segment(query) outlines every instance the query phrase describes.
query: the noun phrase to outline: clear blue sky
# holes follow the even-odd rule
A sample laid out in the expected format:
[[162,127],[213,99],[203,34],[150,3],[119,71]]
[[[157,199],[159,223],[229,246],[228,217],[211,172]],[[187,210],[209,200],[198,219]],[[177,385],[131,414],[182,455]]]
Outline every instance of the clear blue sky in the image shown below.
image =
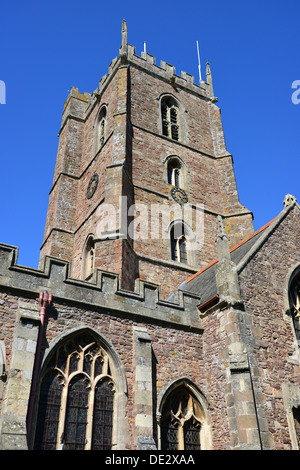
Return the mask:
[[1,59],[0,66],[0,79],[6,83],[6,105],[0,105],[1,207],[0,242],[19,246],[19,264],[37,268],[40,248],[42,243],[49,193],[53,176],[63,104],[72,85],[78,87],[80,92],[94,92],[100,79],[107,72],[110,61],[117,56],[121,42],[121,24],[124,17],[127,21],[129,43],[135,46],[138,54],[143,50],[143,42],[147,41],[147,51],[155,56],[158,65],[162,59],[175,66],[177,75],[183,70],[198,78],[196,40],[199,41],[203,74],[207,59],[211,64],[215,93],[219,100],[228,151],[233,154],[240,201],[254,213],[256,230],[282,211],[282,202],[285,195],[290,192],[300,200],[299,181],[299,154],[300,106],[292,103],[292,82],[300,79],[299,45],[300,41],[300,0],[254,0],[250,2],[228,0],[190,1],[125,1],[103,2],[92,0],[51,0],[2,2],[0,20]]

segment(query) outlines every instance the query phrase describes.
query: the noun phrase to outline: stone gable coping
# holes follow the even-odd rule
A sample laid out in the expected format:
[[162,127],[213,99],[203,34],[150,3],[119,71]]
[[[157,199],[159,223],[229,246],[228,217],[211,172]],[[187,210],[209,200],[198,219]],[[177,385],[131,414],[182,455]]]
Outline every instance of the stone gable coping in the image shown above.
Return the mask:
[[272,222],[267,228],[262,235],[251,248],[247,253],[240,261],[237,265],[237,271],[239,275],[249,262],[258,251],[261,247],[274,231],[291,210],[296,207],[298,211],[299,216],[300,214],[299,212],[300,208],[295,197],[288,194],[284,197],[283,205],[284,203],[284,208]]

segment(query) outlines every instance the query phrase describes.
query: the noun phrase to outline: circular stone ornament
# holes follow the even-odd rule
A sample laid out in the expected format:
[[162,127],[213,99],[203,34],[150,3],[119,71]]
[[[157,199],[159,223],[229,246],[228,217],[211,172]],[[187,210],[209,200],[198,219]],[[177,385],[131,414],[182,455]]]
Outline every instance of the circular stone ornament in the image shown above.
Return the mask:
[[91,178],[88,185],[87,192],[87,198],[90,199],[94,194],[98,185],[99,177],[97,173],[94,173],[94,174]]

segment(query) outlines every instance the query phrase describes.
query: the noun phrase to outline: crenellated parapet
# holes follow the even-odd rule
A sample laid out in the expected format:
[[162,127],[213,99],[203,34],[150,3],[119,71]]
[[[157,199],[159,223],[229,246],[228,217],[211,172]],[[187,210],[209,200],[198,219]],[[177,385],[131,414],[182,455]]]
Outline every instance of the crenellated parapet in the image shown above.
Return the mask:
[[120,288],[120,275],[110,272],[96,269],[92,279],[87,282],[75,279],[70,276],[71,268],[70,263],[56,258],[45,256],[43,265],[40,269],[36,269],[23,266],[17,264],[18,248],[0,243],[0,287],[19,292],[25,292],[35,299],[41,291],[46,290],[53,295],[53,302],[64,302],[89,308],[102,309],[107,313],[121,315],[125,315],[137,321],[142,320],[167,324],[176,328],[190,329],[201,331],[200,321],[197,306],[200,300],[199,296],[179,290],[175,294],[172,301],[161,300],[160,289],[156,284],[138,279],[135,284],[135,291],[127,291]]
[[194,76],[182,70],[180,75],[176,74],[175,66],[170,64],[165,61],[161,60],[159,66],[156,62],[156,58],[152,55],[142,50],[140,57],[136,52],[136,47],[127,43],[127,28],[125,20],[123,20],[122,27],[122,44],[119,51],[119,56],[114,58],[109,65],[107,73],[101,77],[98,88],[91,94],[87,93],[80,93],[77,88],[73,87],[72,88],[64,106],[64,115],[72,98],[75,98],[77,104],[80,108],[82,118],[86,117],[106,88],[120,66],[131,65],[140,69],[170,83],[174,86],[188,90],[210,101],[215,102],[219,100],[214,96],[210,65],[206,63],[206,81],[202,80],[197,84]]
[[137,67],[164,80],[172,83],[172,85],[187,89],[192,92],[214,101],[217,101],[213,94],[211,79],[211,73],[210,73],[208,82],[201,80],[199,85],[195,81],[195,77],[187,72],[181,71],[181,75],[176,74],[175,66],[170,64],[165,61],[161,60],[159,66],[156,62],[156,58],[152,55],[146,52],[142,51],[140,56],[136,54],[136,47],[127,43],[126,53],[123,53],[122,60],[120,56],[113,59],[109,66],[108,71],[100,80],[98,89],[94,91],[94,94],[101,94],[120,65],[126,63]]

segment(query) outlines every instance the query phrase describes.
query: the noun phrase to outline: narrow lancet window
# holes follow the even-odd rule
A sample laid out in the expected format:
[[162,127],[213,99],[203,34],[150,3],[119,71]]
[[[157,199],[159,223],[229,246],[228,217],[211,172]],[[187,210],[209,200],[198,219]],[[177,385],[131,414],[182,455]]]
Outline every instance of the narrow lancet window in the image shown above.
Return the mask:
[[97,136],[98,143],[97,147],[100,148],[102,147],[105,141],[106,121],[106,116],[107,112],[106,110],[106,106],[103,106],[100,111],[97,122],[97,132],[98,138]]
[[168,162],[167,170],[168,176],[168,183],[178,188],[183,186],[182,181],[183,177],[182,173],[182,169],[181,165],[179,161],[176,157],[172,157]]
[[293,320],[293,321],[296,337],[298,341],[299,347],[300,345],[300,271],[294,278],[290,284],[289,293],[290,308]]
[[185,231],[185,227],[183,223],[176,223],[171,227],[170,236],[171,252],[171,256],[172,260],[183,263],[188,264],[188,242],[187,237]]
[[82,270],[83,274],[82,276],[84,280],[89,280],[92,275],[93,275],[95,266],[95,245],[93,236],[89,236],[89,237],[85,245],[83,252],[83,263]]

